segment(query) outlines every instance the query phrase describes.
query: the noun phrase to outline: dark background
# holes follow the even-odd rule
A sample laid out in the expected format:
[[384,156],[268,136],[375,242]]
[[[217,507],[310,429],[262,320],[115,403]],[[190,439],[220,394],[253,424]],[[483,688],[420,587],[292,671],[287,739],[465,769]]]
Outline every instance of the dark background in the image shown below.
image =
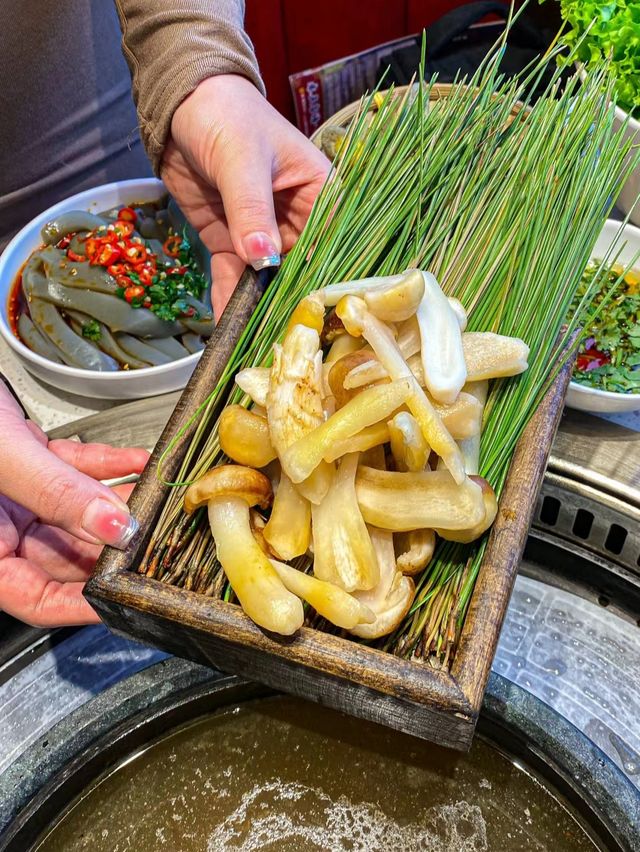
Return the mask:
[[[332,0],[246,0],[246,28],[254,44],[271,103],[293,122],[295,117],[288,79],[289,74],[329,62],[394,39],[419,32],[450,10],[465,5],[463,0]],[[533,25],[545,30],[558,30],[560,25],[559,3],[548,0],[541,7],[537,0],[531,0],[525,13]]]

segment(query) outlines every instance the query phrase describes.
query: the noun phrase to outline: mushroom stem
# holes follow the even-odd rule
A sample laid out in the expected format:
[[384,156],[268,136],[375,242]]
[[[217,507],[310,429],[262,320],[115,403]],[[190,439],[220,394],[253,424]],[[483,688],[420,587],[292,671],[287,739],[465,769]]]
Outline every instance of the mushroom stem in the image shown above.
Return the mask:
[[313,503],[320,503],[330,484],[330,470],[322,460],[322,454],[310,470],[297,480],[292,474],[284,460],[290,447],[305,435],[315,434],[316,428],[324,423],[322,365],[322,356],[318,331],[298,323],[288,331],[282,346],[275,345],[273,364],[271,368],[267,398],[268,423],[272,443],[281,461],[283,469],[299,487],[300,492]]
[[303,482],[314,472],[334,443],[353,437],[364,428],[388,417],[407,400],[411,392],[411,386],[408,379],[401,380],[366,389],[339,409],[326,421],[312,431],[306,433],[284,451],[280,456],[283,469],[295,484]]
[[[386,635],[396,628],[410,607],[415,594],[415,587],[413,581],[403,577],[396,564],[393,534],[385,530],[369,526],[370,538],[375,551],[380,574],[379,581],[371,590],[355,593],[355,597],[374,612],[376,617],[374,623],[359,625],[351,630],[354,634],[367,639],[373,639]],[[369,453],[371,463],[375,469],[384,471],[385,465],[384,451],[379,447]]]
[[464,529],[453,530],[449,529],[437,529],[435,530],[440,537],[448,540],[463,543],[469,543],[477,539],[486,532],[492,524],[497,514],[498,506],[496,495],[489,483],[480,477],[474,476],[471,479],[479,484],[482,490],[484,509],[484,517],[479,522]]
[[406,277],[406,273],[394,274],[396,275],[374,277],[335,283],[317,291],[318,295],[322,298],[325,306],[330,307],[337,305],[341,298],[348,295],[362,295],[386,289],[392,287],[402,281]]
[[379,580],[379,570],[374,549],[357,501],[354,482],[358,463],[358,454],[351,454],[343,458],[328,493],[320,505],[312,507],[312,522],[314,553],[314,573],[318,578],[339,586],[348,592],[372,588]]
[[434,553],[436,540],[435,532],[430,529],[419,529],[403,533],[399,533],[394,536],[394,543],[397,556],[397,567],[405,575],[412,576],[421,572],[429,563]]
[[466,530],[484,521],[486,513],[482,489],[478,483],[467,477],[458,485],[447,471],[425,471],[414,473],[388,472],[360,466],[356,480],[356,494],[364,520],[369,524],[396,532],[405,532],[410,530],[444,528],[451,530]]
[[459,483],[464,481],[465,475],[461,454],[454,440],[444,427],[440,418],[424,392],[411,372],[394,339],[383,323],[369,313],[363,300],[348,296],[343,299],[336,308],[348,331],[355,336],[362,335],[369,343],[392,380],[406,379],[410,383],[411,392],[406,401],[408,408],[417,420],[427,443],[442,458],[455,481]]
[[216,545],[217,557],[245,613],[257,624],[267,630],[284,635],[292,635],[302,626],[304,619],[303,607],[299,599],[286,589],[274,568],[257,543],[251,531],[249,509],[246,501],[239,497],[228,496],[212,499],[208,504],[208,516],[211,529]]
[[328,462],[334,461],[341,457],[350,453],[359,452],[363,452],[386,443],[389,441],[389,429],[386,422],[381,421],[363,429],[353,436],[342,441],[338,441],[333,443],[325,455],[324,459]]
[[[525,371],[528,366],[529,347],[520,339],[487,332],[467,332],[462,335],[462,344],[467,372],[467,383],[517,375]],[[406,322],[398,338],[398,347],[419,384],[424,387],[426,382],[422,360],[419,353],[421,347],[417,341],[417,330],[406,331]],[[344,387],[348,390],[379,381],[390,375],[382,364],[372,356],[369,360],[361,359],[361,363],[353,368],[345,378]]]
[[517,375],[525,371],[528,367],[529,348],[523,340],[489,332],[466,332],[462,337],[464,355],[467,366],[467,382],[473,382]]
[[288,590],[311,605],[318,614],[337,626],[348,630],[360,624],[374,622],[375,616],[371,610],[354,597],[335,585],[304,573],[290,566],[272,559],[271,563],[285,586]]
[[263,532],[265,538],[271,548],[281,559],[290,560],[302,555],[307,551],[311,538],[311,508],[309,502],[298,492],[284,472],[282,472],[275,496],[270,518]]
[[270,372],[269,368],[258,368],[246,368],[236,374],[235,381],[239,388],[251,398],[253,402],[263,408],[266,408],[269,383]]
[[421,343],[421,354],[426,386],[433,398],[443,404],[453,404],[467,378],[467,373],[462,345],[462,336],[457,316],[437,282],[434,276],[427,272],[423,272],[424,286],[424,295],[416,311]]
[[391,448],[397,471],[420,471],[425,469],[431,451],[416,420],[409,412],[401,411],[396,414],[388,423]]
[[[481,437],[479,428],[476,434],[458,441],[465,465],[465,469],[468,475],[478,474],[479,466],[480,445]],[[464,391],[471,396],[476,399],[482,413],[488,393],[488,381],[469,383],[465,386]]]

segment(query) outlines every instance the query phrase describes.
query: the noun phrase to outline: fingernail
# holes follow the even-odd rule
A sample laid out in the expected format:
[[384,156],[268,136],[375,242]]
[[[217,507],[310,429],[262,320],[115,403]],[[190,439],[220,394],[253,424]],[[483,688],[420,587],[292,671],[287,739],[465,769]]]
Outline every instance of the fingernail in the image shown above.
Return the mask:
[[99,497],[93,499],[86,508],[82,521],[82,527],[84,531],[102,543],[124,550],[140,527],[138,523],[129,513],[108,500]]
[[248,261],[256,271],[269,267],[278,266],[281,261],[280,254],[278,249],[271,238],[266,233],[260,232],[255,232],[245,237],[242,242],[243,248]]

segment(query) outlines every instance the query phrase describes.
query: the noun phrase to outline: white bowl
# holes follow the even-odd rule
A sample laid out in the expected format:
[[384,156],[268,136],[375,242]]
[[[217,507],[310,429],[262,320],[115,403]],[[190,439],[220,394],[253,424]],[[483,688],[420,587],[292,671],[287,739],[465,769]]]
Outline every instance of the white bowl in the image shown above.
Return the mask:
[[[594,413],[603,413],[612,414],[640,410],[640,394],[625,394],[600,390],[571,381],[566,398],[566,405],[571,408]],[[607,220],[591,254],[593,260],[602,259],[613,245],[626,243],[618,257],[618,262],[625,264],[633,261],[640,248],[640,228],[628,224],[620,231],[621,222],[613,220]]]
[[[616,204],[625,214],[630,214],[630,221],[635,225],[640,225],[640,205],[639,201],[640,193],[640,166],[636,166],[630,173],[625,182]],[[616,132],[626,123],[624,134],[626,140],[632,140],[636,145],[640,143],[640,122],[616,106],[614,118],[614,128]],[[631,151],[627,158],[628,162],[636,151]]]
[[14,282],[22,266],[32,252],[42,244],[40,233],[42,226],[60,214],[75,209],[80,209],[95,212],[136,202],[151,202],[159,199],[166,190],[162,182],[153,177],[111,183],[79,193],[51,207],[29,222],[10,242],[0,257],[0,302],[4,308],[0,311],[0,334],[29,372],[50,385],[81,396],[106,399],[134,399],[167,393],[184,388],[196,365],[201,353],[196,353],[168,364],[127,371],[104,373],[57,364],[33,352],[13,334],[8,321],[8,300]]

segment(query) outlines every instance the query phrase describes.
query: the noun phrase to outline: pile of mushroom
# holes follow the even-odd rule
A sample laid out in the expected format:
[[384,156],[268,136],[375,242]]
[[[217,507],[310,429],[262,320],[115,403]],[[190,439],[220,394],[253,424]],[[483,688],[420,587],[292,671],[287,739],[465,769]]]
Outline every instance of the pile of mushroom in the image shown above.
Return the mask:
[[[219,561],[243,609],[254,622],[269,631],[290,636],[303,625],[303,601],[330,622],[361,638],[374,639],[394,631],[410,608],[415,594],[414,578],[428,566],[438,537],[468,543],[483,535],[494,521],[498,505],[491,485],[477,475],[482,417],[490,380],[519,374],[527,368],[528,348],[522,340],[489,333],[466,333],[467,315],[461,303],[446,296],[431,273],[413,269],[399,275],[338,283],[308,295],[294,310],[282,344],[274,344],[272,367],[244,369],[235,378],[245,395],[246,405],[228,405],[219,421],[219,445],[232,463],[212,469],[186,491],[185,511],[206,505]],[[312,574],[286,563],[305,556],[312,557]]]

